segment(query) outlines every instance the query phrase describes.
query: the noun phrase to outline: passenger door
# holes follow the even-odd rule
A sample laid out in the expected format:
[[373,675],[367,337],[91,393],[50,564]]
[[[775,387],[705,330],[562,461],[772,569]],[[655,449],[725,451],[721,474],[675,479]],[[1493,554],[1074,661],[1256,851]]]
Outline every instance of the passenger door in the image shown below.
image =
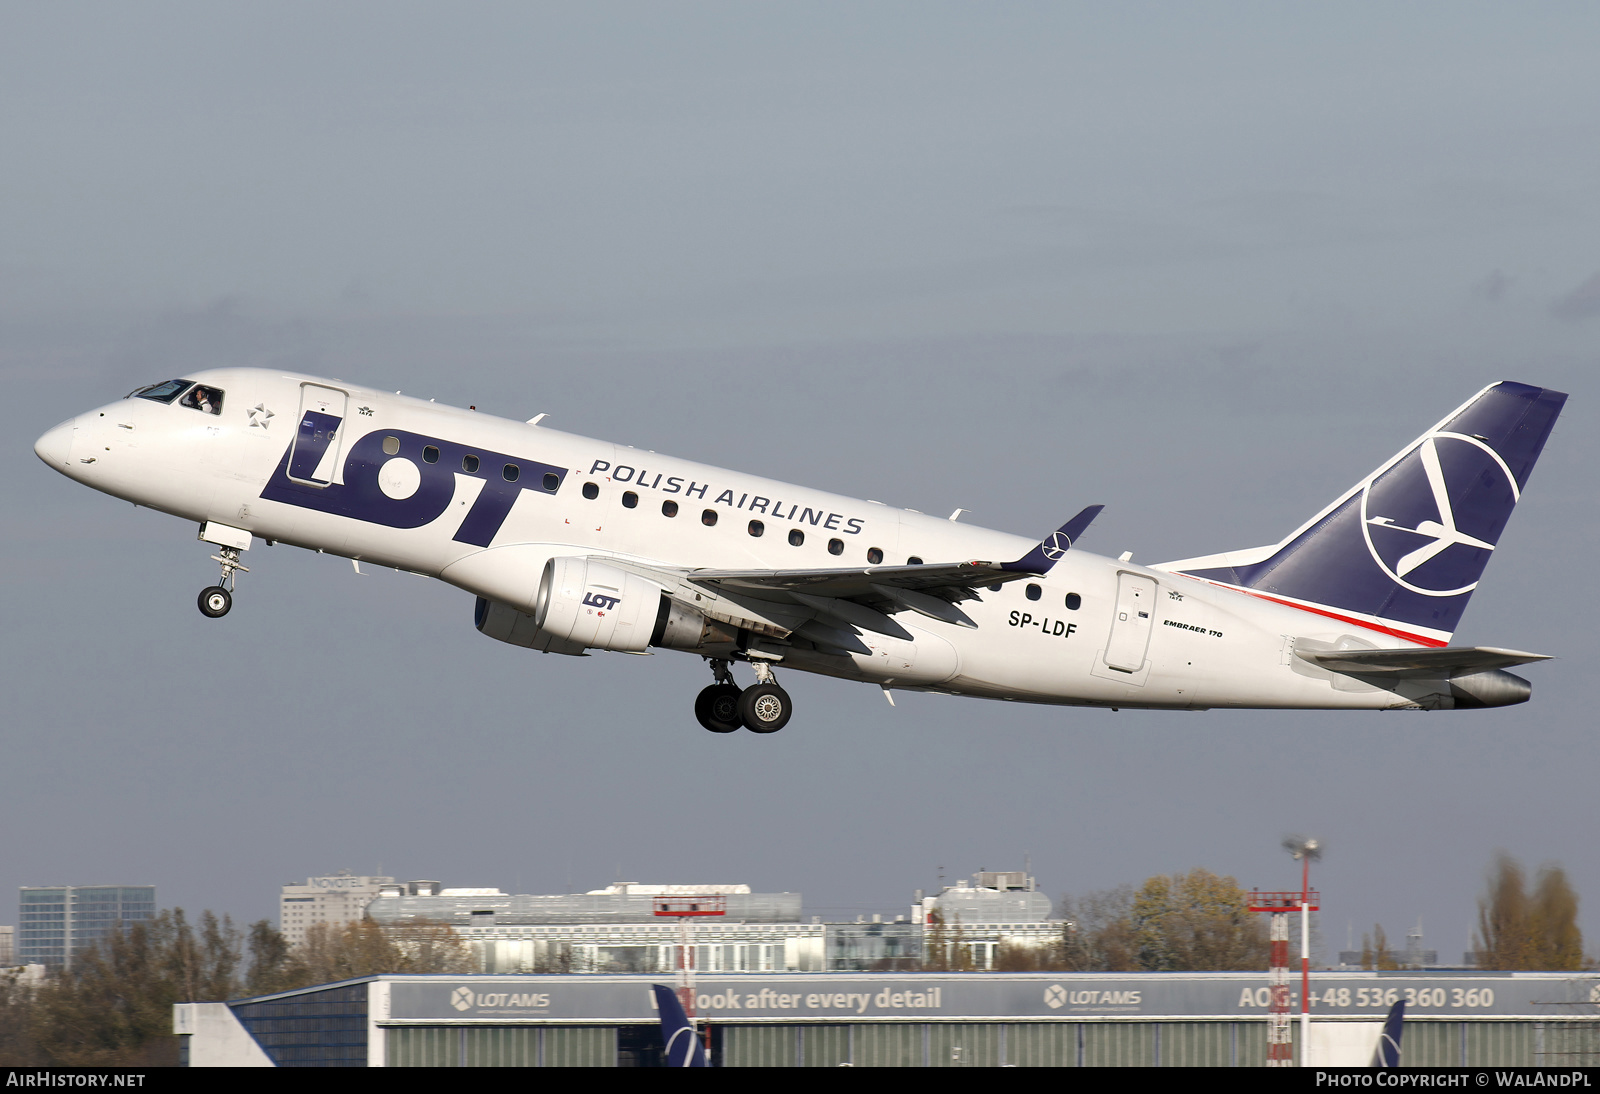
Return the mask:
[[1118,592],[1113,621],[1104,657],[1107,667],[1126,673],[1135,673],[1144,667],[1153,624],[1156,584],[1153,579],[1139,574],[1124,572],[1119,574]]
[[346,415],[347,395],[344,391],[312,383],[303,383],[295,437],[292,444],[287,474],[291,480],[313,486],[325,486],[337,479],[341,467],[340,458],[345,430],[341,427]]

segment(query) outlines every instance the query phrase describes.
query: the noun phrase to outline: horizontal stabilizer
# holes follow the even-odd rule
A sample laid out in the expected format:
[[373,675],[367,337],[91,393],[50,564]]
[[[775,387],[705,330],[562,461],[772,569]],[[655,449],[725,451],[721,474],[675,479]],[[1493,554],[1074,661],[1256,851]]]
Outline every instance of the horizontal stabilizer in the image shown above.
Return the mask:
[[1487,647],[1462,647],[1319,651],[1296,650],[1297,656],[1320,667],[1341,673],[1380,675],[1400,677],[1437,677],[1480,672],[1550,659],[1547,655]]

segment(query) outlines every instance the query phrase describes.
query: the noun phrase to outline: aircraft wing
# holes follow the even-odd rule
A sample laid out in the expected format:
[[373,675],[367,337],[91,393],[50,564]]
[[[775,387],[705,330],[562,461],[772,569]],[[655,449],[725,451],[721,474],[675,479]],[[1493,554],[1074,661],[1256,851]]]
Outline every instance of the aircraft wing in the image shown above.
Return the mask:
[[905,610],[960,627],[974,628],[978,625],[957,606],[962,601],[978,598],[978,588],[1046,574],[1104,507],[1097,505],[1086,508],[1015,562],[970,561],[940,564],[826,569],[674,569],[607,556],[603,561],[659,582],[673,599],[705,616],[762,635],[784,640],[796,633],[829,652],[865,654],[871,651],[857,638],[863,630],[911,641],[915,637],[892,617]]
[[976,587],[1018,580],[1032,575],[1004,570],[999,563],[981,561],[967,561],[962,563],[906,566],[882,566],[850,569],[768,570],[690,570],[686,576],[694,582],[713,584],[731,590],[758,592],[799,592],[821,597],[880,599],[885,597],[875,586],[916,591],[959,593],[958,600],[976,598]]
[[1465,672],[1485,671],[1550,659],[1550,656],[1489,647],[1460,647],[1364,650],[1296,651],[1297,656],[1319,666],[1336,672],[1403,677],[1407,676],[1428,677],[1447,676]]
[[900,637],[910,636],[886,617],[903,610],[973,629],[977,626],[955,605],[978,597],[978,588],[1047,574],[1104,507],[1096,504],[1081,511],[1027,554],[1014,562],[970,561],[954,563],[854,568],[791,570],[690,570],[682,574],[685,580],[729,594],[792,601],[854,626]]

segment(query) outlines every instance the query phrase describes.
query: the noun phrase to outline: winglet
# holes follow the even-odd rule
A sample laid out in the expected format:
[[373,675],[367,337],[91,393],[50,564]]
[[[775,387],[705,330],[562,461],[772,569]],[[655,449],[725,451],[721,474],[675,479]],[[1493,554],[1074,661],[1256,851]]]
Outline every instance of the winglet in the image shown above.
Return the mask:
[[1093,505],[1085,508],[1069,520],[1026,555],[1015,562],[1003,563],[1000,568],[1007,571],[1040,574],[1047,574],[1053,566],[1075,543],[1103,509],[1104,505]]
[[680,1000],[672,989],[663,985],[651,985],[660,1015],[668,1067],[708,1067],[702,1045],[696,1036],[695,1026],[688,1020]]

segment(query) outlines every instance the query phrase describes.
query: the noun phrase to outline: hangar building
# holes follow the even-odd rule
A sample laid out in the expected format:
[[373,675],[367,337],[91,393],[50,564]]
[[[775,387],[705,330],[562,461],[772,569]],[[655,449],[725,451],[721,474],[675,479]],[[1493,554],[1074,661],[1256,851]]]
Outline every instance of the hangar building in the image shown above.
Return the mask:
[[[697,1010],[711,1030],[714,1062],[721,1066],[1260,1066],[1265,1060],[1268,995],[1267,973],[1092,974],[982,973],[704,975],[697,984]],[[174,1008],[188,1066],[647,1066],[660,1061],[661,1036],[650,988],[661,976],[660,975],[375,976],[228,1003],[182,1003]],[[1313,980],[1310,1064],[1364,1064],[1389,1005],[1407,999],[1403,1062],[1412,1066],[1592,1066],[1600,1062],[1600,974],[1447,972],[1319,973]]]

